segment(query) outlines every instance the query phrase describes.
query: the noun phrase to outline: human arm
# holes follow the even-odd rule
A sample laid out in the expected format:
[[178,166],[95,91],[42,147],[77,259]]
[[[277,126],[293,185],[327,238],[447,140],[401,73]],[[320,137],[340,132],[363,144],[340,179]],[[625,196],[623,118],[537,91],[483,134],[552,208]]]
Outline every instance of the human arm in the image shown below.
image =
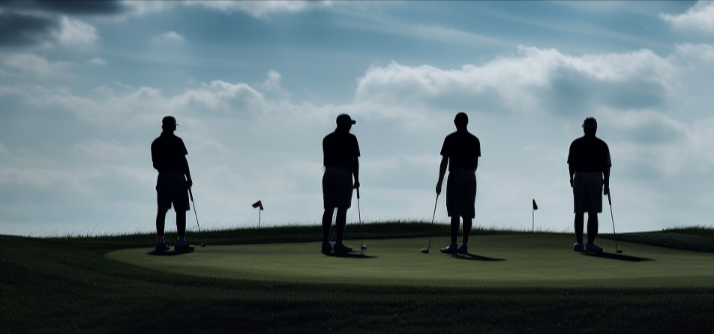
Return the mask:
[[610,174],[610,167],[607,167],[605,171],[603,172],[604,180],[604,189],[603,191],[604,195],[608,195],[610,190],[609,188]]
[[181,166],[182,170],[186,177],[187,181],[187,188],[191,188],[193,184],[192,180],[189,166],[187,160],[185,156],[184,155],[181,162]]
[[352,172],[354,176],[354,180],[355,180],[353,187],[355,188],[359,188],[360,187],[359,176],[359,162],[358,157],[355,156],[353,159],[352,166]]
[[569,166],[570,184],[572,188],[573,186],[573,177],[575,173],[575,170],[573,165],[571,164],[567,165]]
[[447,156],[443,156],[440,165],[438,182],[436,186],[436,190],[437,196],[440,195],[442,188],[443,179],[445,175],[448,165],[449,159]]

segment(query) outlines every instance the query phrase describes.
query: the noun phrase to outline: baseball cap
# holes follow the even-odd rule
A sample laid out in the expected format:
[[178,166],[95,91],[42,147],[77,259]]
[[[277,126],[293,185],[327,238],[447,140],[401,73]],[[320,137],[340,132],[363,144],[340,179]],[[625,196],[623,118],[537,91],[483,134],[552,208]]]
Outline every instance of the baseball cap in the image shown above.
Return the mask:
[[179,125],[176,123],[176,119],[172,116],[165,116],[162,120],[162,125]]
[[597,123],[596,119],[592,117],[589,117],[585,119],[582,126],[584,128],[592,128],[597,129]]
[[344,124],[356,124],[356,121],[351,119],[351,118],[349,115],[345,114],[339,114],[341,115],[337,116],[336,123],[337,125]]

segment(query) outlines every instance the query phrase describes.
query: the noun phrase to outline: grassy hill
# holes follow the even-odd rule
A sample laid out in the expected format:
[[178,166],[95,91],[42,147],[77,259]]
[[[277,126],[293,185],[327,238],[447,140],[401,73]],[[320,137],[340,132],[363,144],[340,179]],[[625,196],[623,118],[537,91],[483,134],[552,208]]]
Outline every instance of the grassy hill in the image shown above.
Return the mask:
[[[329,332],[350,333],[381,332],[398,333],[473,332],[584,333],[620,332],[635,333],[708,333],[714,324],[714,292],[710,289],[568,288],[441,288],[264,282],[180,275],[129,265],[106,258],[104,254],[117,249],[151,246],[155,239],[149,233],[116,236],[40,238],[0,236],[0,333],[61,333],[65,332],[120,333],[134,332],[165,333],[187,332],[198,333],[276,333]],[[239,229],[193,233],[190,238],[196,242],[205,241],[210,245],[315,241],[321,239],[318,226],[290,226],[261,229]],[[617,234],[618,239],[708,252],[714,238],[713,230],[702,228],[682,228],[649,233]],[[426,236],[435,232],[446,236],[449,228],[420,223],[365,224],[364,233],[368,239]],[[475,234],[519,233],[517,231],[475,230]]]

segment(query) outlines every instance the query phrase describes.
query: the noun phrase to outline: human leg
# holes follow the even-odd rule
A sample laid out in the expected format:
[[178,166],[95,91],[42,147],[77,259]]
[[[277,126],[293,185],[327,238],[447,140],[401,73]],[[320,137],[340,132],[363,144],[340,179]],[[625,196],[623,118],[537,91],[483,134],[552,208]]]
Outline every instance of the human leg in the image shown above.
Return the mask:
[[469,236],[472,226],[472,218],[463,218],[463,235],[462,242],[463,246],[468,244]]
[[452,216],[451,219],[451,244],[456,244],[457,242],[458,231],[460,226],[460,216]]
[[583,240],[584,220],[584,213],[575,213],[574,226],[576,241],[581,244],[582,244]]
[[176,213],[176,221],[178,237],[181,238],[185,238],[186,234],[186,211],[184,210],[177,210]]
[[[588,212],[588,224],[587,228],[588,234],[588,244],[593,244],[598,234],[599,223],[598,220],[598,216],[597,212],[593,210],[594,211]],[[582,222],[581,224],[581,234],[582,232]]]
[[334,209],[325,209],[322,218],[323,243],[328,243],[329,241],[329,234],[331,226],[332,218],[334,211]]
[[165,219],[168,209],[166,209],[159,207],[157,211],[156,222],[157,237],[162,237],[164,236],[165,224]]
[[346,221],[347,209],[345,208],[339,208],[337,209],[336,220],[336,244],[341,244],[343,243],[343,239],[344,231],[346,225]]

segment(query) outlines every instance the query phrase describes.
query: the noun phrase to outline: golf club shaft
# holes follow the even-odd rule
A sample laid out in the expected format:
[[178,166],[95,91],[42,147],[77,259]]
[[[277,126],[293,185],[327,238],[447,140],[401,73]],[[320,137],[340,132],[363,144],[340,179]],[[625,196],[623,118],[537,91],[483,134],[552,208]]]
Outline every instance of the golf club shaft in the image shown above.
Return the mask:
[[616,243],[616,252],[619,250],[618,247],[617,239],[616,234],[615,226],[614,222],[614,218],[612,210],[611,197],[610,190],[608,193],[608,202],[611,214],[611,219],[613,227],[613,233]]
[[201,229],[199,221],[197,216],[197,212],[195,202],[193,197],[191,188],[188,188],[189,193],[191,201],[193,205],[193,209],[196,220],[197,225],[199,229],[199,233]]
[[[434,207],[432,219],[431,226],[433,227],[434,222],[435,218],[435,214],[437,207],[439,194],[437,194],[435,202],[435,206]],[[430,237],[427,249],[431,250],[430,249],[430,245],[433,233],[433,231],[431,236],[430,234]]]
[[358,205],[358,217],[360,224],[360,250],[362,250],[363,242],[363,233],[361,217],[360,202],[360,197],[359,188],[356,188]]

